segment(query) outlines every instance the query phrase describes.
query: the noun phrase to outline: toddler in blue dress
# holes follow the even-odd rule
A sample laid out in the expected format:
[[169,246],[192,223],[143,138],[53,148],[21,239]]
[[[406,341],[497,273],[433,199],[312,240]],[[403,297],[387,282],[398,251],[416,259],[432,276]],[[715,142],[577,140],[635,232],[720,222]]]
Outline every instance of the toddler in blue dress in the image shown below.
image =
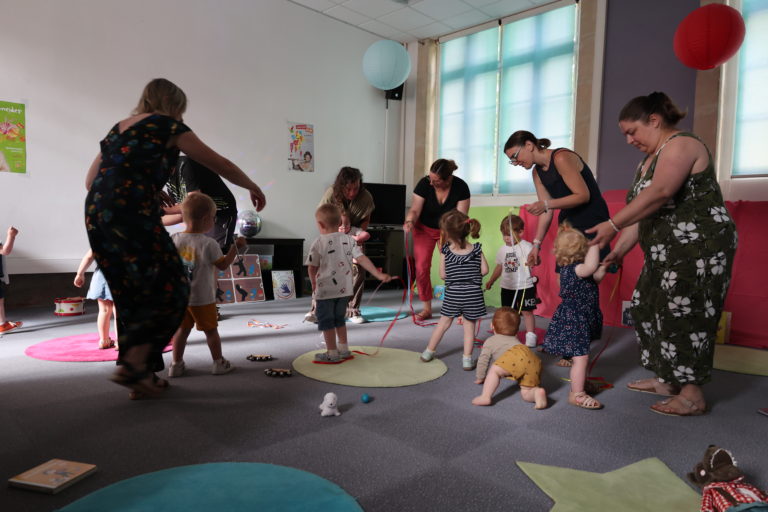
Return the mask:
[[588,409],[601,409],[602,404],[587,394],[584,389],[591,341],[601,337],[603,316],[600,310],[598,285],[605,275],[606,267],[600,265],[599,246],[589,246],[586,237],[579,231],[564,223],[559,229],[554,245],[555,261],[560,267],[560,296],[562,300],[551,320],[545,337],[544,348],[546,352],[574,358],[570,371],[571,389],[569,396],[569,404]]
[[[115,318],[115,331],[117,331],[117,321],[112,294],[101,270],[97,267],[93,274],[86,298],[98,301],[99,312],[97,318],[97,326],[100,339],[99,344],[99,349],[117,348],[116,342],[110,337],[109,327],[113,314]],[[89,249],[81,261],[73,284],[78,288],[83,286],[85,280],[84,274],[94,260],[93,252]]]

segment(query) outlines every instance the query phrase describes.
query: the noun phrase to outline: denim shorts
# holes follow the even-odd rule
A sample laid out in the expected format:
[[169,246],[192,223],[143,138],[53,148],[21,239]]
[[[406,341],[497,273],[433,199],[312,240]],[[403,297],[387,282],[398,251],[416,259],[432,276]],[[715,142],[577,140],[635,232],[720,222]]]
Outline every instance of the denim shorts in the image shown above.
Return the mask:
[[318,330],[323,331],[331,330],[340,327],[345,326],[347,306],[350,299],[350,296],[317,300],[315,312],[317,319]]

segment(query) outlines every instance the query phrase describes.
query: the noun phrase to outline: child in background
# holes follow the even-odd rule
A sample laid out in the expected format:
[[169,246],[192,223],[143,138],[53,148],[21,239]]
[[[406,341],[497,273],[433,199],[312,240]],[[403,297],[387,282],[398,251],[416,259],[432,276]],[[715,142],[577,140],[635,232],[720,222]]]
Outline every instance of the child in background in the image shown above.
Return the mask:
[[[534,402],[536,409],[544,409],[547,405],[547,398],[545,390],[540,386],[541,361],[528,347],[521,344],[516,337],[520,321],[518,313],[509,307],[500,307],[494,314],[492,322],[495,334],[487,339],[484,344],[478,361],[476,374],[477,378],[475,384],[483,384],[482,394],[471,401],[474,405],[483,406],[491,405],[492,395],[497,389],[502,378],[507,378],[519,381],[522,399],[527,402]],[[493,362],[489,370],[488,365]]]
[[536,288],[534,279],[527,264],[528,256],[534,246],[522,238],[524,227],[524,222],[519,216],[511,214],[502,219],[500,228],[505,244],[498,251],[496,257],[496,266],[486,285],[486,290],[490,290],[496,280],[501,276],[501,301],[502,307],[508,306],[517,311],[521,311],[524,320],[526,331],[526,345],[532,348],[537,346],[537,337],[535,333],[535,319],[533,312],[537,305]]
[[189,194],[181,206],[182,214],[186,227],[185,231],[173,234],[172,238],[177,248],[188,273],[191,288],[189,303],[185,317],[172,339],[173,349],[173,360],[168,371],[168,376],[172,378],[183,376],[186,368],[183,357],[188,337],[193,326],[204,333],[213,361],[211,373],[215,375],[226,374],[235,368],[222,356],[221,339],[217,328],[218,324],[216,308],[214,266],[222,270],[227,268],[237,256],[237,247],[243,247],[247,244],[244,238],[238,237],[225,256],[217,242],[204,234],[212,229],[216,213],[216,205],[210,197],[201,193]]
[[475,322],[486,314],[482,285],[482,277],[488,273],[488,264],[482,252],[481,243],[469,244],[466,240],[470,235],[475,239],[479,237],[480,223],[475,219],[471,219],[463,213],[455,209],[444,213],[440,220],[441,237],[448,242],[441,247],[440,268],[440,276],[445,282],[445,289],[441,311],[441,317],[434,329],[427,347],[420,357],[423,362],[428,362],[433,359],[437,346],[455,317],[463,317],[464,342],[462,364],[462,368],[467,371],[473,370],[472,352],[474,343]]
[[315,354],[315,361],[322,363],[339,363],[351,357],[347,341],[346,318],[347,305],[353,292],[352,267],[352,259],[378,279],[388,283],[392,278],[387,274],[380,272],[364,254],[353,237],[340,231],[342,213],[336,205],[326,203],[318,207],[315,216],[320,235],[311,245],[306,262],[316,304],[316,313],[318,330],[322,331],[327,352]]
[[[109,329],[114,310],[114,302],[109,287],[101,270],[97,267],[92,276],[91,283],[86,296],[86,299],[97,300],[99,311],[97,318],[97,327],[100,338],[99,343],[99,349],[117,348],[115,340],[111,339]],[[74,285],[79,288],[82,287],[85,281],[84,274],[94,260],[93,252],[89,249],[81,261],[74,280]],[[115,314],[115,330],[117,333],[117,319]]]
[[358,244],[362,243],[366,241],[370,238],[370,232],[365,231],[358,227],[351,226],[349,212],[345,209],[342,214],[341,220],[341,224],[339,228],[339,231],[348,235],[355,239]]
[[569,395],[569,403],[587,409],[601,409],[602,405],[584,391],[590,344],[593,339],[600,339],[603,319],[599,306],[599,297],[598,284],[605,276],[606,268],[600,265],[599,246],[589,246],[584,234],[566,224],[560,226],[554,245],[556,263],[561,267],[560,276],[560,296],[562,300],[551,320],[545,337],[544,348],[547,352],[572,357],[573,361],[570,372],[571,388]]
[[19,321],[12,322],[7,320],[5,313],[5,306],[4,302],[5,294],[5,287],[9,282],[8,275],[5,269],[4,262],[4,256],[8,255],[12,252],[15,239],[19,231],[15,227],[10,226],[7,231],[6,239],[4,244],[0,244],[0,334],[6,333],[12,330],[22,326],[23,322]]

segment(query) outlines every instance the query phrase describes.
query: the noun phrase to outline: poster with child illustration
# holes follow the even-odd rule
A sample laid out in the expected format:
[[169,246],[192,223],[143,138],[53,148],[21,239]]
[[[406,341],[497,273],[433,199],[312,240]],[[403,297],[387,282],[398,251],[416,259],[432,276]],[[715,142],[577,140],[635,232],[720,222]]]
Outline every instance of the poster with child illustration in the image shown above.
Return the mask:
[[289,144],[288,170],[304,172],[314,172],[314,132],[313,125],[304,123],[298,123],[288,122]]
[[216,299],[218,304],[225,304],[262,301],[266,300],[261,273],[261,269],[258,254],[238,256],[227,269],[217,271],[217,282]]

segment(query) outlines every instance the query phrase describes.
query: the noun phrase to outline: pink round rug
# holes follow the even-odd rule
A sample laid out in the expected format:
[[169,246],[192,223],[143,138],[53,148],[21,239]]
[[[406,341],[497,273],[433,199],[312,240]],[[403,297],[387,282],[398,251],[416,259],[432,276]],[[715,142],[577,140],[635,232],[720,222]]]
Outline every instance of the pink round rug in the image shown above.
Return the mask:
[[[25,351],[26,355],[38,359],[52,361],[77,362],[116,361],[118,356],[118,351],[114,349],[98,349],[99,336],[97,332],[52,339],[30,346]],[[164,350],[164,352],[171,350],[170,343]]]

